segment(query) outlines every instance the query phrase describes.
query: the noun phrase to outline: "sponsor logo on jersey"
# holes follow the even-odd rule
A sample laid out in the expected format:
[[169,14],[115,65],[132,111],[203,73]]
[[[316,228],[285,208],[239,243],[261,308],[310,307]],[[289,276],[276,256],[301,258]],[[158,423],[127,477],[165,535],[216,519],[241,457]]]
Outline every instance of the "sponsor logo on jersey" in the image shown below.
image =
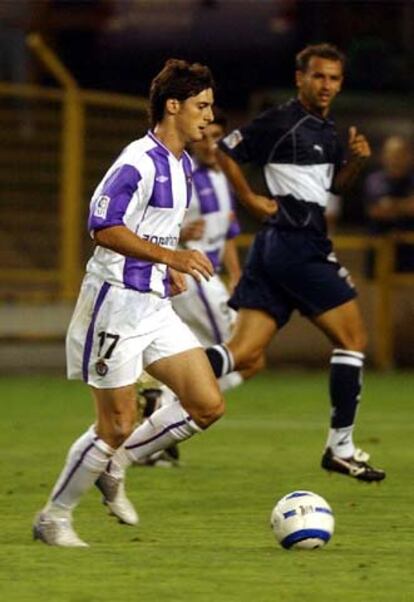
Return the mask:
[[236,147],[243,139],[243,137],[240,131],[241,130],[235,130],[232,132],[227,136],[223,139],[223,143],[230,149],[232,149]]
[[314,144],[313,147],[313,149],[319,153],[319,154],[323,155],[324,152],[322,147],[320,145],[316,144]]
[[96,200],[95,202],[93,215],[99,218],[106,219],[107,215],[108,208],[111,200],[109,196],[104,195],[100,195]]
[[160,236],[152,234],[142,234],[142,238],[154,244],[162,246],[176,248],[178,244],[179,237],[175,236]]

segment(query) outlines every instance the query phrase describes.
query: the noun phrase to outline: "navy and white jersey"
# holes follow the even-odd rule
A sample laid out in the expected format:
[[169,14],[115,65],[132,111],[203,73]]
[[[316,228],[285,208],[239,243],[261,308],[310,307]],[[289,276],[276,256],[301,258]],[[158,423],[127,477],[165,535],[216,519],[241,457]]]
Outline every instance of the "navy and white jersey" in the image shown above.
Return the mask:
[[272,108],[258,116],[248,125],[232,132],[219,142],[220,148],[239,163],[250,162],[255,163],[263,168],[266,183],[271,195],[280,199],[286,197],[318,205],[323,208],[327,205],[332,189],[333,179],[343,162],[343,152],[332,120],[320,117],[307,111],[297,99],[293,99],[286,104]]
[[[91,199],[88,226],[91,233],[100,229],[120,225],[125,226],[142,238],[158,245],[175,249],[178,245],[180,228],[190,201],[192,188],[192,161],[185,151],[179,160],[150,132],[146,136],[131,143],[127,146],[109,169],[95,191]],[[93,274],[112,285],[144,292],[152,291],[162,296],[167,296],[167,266],[122,255],[111,250],[98,246],[87,265],[87,273]]]
[[201,217],[205,220],[205,228],[203,236],[200,240],[193,240],[185,243],[186,247],[200,250],[208,256],[216,271],[220,271],[226,240],[236,237],[240,232],[240,227],[235,214],[235,197],[223,172],[200,165],[196,167],[193,173],[193,194],[186,220],[191,221]]

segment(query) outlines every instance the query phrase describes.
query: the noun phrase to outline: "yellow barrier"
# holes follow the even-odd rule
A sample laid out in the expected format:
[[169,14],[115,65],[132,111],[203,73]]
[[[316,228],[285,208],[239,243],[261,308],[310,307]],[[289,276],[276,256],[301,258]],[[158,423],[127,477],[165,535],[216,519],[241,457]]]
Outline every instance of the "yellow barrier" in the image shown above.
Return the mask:
[[62,240],[60,247],[60,274],[61,278],[60,287],[62,298],[69,298],[73,297],[73,291],[77,289],[80,281],[80,268],[81,262],[80,251],[81,247],[79,222],[81,218],[82,174],[84,159],[83,153],[84,127],[84,114],[79,88],[76,81],[54,53],[48,48],[39,35],[35,34],[30,34],[27,39],[27,43],[58,82],[65,90],[63,101],[64,105],[62,129],[61,186],[60,197],[60,229]]
[[[77,293],[84,260],[90,251],[85,240],[85,212],[92,189],[122,145],[130,141],[131,137],[143,131],[146,124],[147,100],[126,95],[80,89],[75,79],[38,34],[30,34],[26,41],[49,73],[54,77],[61,88],[51,88],[28,84],[13,84],[0,82],[0,128],[7,133],[7,139],[0,150],[0,179],[2,186],[2,204],[0,208],[0,250],[3,264],[0,268],[0,296],[7,297],[42,298],[73,299]],[[34,282],[34,290],[22,290],[21,285]],[[18,284],[15,294],[9,288]]]

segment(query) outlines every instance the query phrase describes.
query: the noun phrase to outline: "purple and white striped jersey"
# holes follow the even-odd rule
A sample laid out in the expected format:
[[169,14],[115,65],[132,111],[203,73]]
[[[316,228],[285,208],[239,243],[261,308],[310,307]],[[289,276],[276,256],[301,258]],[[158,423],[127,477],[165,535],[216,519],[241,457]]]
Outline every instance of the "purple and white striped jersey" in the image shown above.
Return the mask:
[[200,250],[208,256],[216,271],[220,271],[226,240],[236,237],[240,232],[240,227],[235,214],[235,198],[224,173],[204,166],[197,166],[193,173],[193,194],[186,218],[186,222],[202,217],[205,221],[205,228],[203,237],[199,240],[185,242],[186,247]]
[[[140,237],[158,245],[175,249],[178,243],[180,228],[190,201],[192,186],[192,161],[185,151],[179,160],[149,131],[146,136],[129,144],[111,166],[97,187],[91,199],[88,228],[91,233],[100,229],[118,225],[126,226]],[[166,265],[124,256],[108,249],[97,246],[87,265],[86,271],[113,285],[143,292],[154,292],[162,296],[168,295],[167,272]]]

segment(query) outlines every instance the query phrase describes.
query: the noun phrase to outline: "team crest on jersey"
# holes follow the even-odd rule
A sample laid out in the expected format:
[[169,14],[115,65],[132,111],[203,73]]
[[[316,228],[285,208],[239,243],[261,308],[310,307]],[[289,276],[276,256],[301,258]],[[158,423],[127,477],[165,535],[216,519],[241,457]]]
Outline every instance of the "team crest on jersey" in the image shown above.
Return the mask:
[[110,201],[111,200],[109,196],[105,195],[100,195],[95,202],[94,212],[94,216],[99,218],[106,219],[107,215],[107,213]]
[[108,366],[102,358],[101,358],[99,359],[98,359],[95,365],[95,369],[97,374],[102,377],[103,377],[107,374],[108,370]]
[[227,136],[223,139],[223,143],[230,149],[232,149],[236,147],[243,139],[243,137],[240,131],[241,130],[235,130],[232,132]]

